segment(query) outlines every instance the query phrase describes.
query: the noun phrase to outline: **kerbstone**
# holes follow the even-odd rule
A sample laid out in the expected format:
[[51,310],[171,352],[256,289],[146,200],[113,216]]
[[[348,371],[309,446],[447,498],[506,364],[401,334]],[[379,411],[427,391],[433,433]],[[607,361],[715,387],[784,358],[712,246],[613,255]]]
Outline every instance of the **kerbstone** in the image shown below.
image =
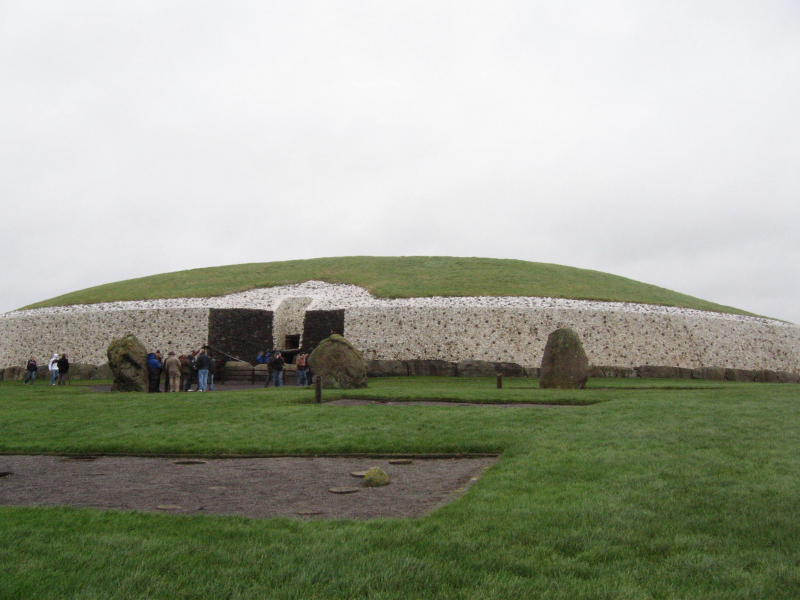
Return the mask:
[[322,387],[328,389],[354,389],[367,387],[367,377],[366,364],[362,353],[342,336],[335,334],[323,340],[311,354],[308,359],[311,370],[316,377],[320,377]]
[[147,353],[143,344],[131,333],[122,338],[112,341],[107,350],[108,364],[114,374],[114,382],[112,386],[112,391],[123,391],[146,392],[148,388],[147,365]]
[[588,359],[580,339],[576,332],[568,328],[561,328],[552,332],[548,337],[543,356],[539,382],[541,388],[576,389],[581,389],[585,387],[588,377]]

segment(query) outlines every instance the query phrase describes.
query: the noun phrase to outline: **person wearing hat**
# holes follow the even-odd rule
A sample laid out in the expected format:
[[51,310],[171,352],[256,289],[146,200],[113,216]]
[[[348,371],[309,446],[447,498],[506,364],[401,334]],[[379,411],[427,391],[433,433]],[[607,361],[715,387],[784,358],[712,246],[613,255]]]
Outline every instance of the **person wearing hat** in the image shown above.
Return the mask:
[[168,357],[164,363],[164,367],[169,384],[169,392],[178,392],[180,388],[181,374],[181,362],[179,358],[177,358],[174,351],[169,351]]

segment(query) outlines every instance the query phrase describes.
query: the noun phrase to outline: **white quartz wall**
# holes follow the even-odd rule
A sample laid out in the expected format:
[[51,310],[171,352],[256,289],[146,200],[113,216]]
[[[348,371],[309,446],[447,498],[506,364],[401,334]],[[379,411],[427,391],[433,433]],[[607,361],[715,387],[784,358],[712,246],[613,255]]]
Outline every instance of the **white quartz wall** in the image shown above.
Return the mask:
[[301,339],[303,334],[305,312],[308,306],[312,303],[313,299],[309,297],[291,297],[285,299],[278,305],[273,314],[273,348],[285,348],[285,337],[288,335],[301,334]]
[[631,367],[649,364],[692,368],[715,367],[800,372],[800,327],[766,319],[738,317],[695,311],[668,310],[647,312],[624,310],[599,310],[594,306],[590,309],[568,308],[425,307],[369,307],[348,309],[345,314],[345,336],[370,359],[440,359],[449,361],[478,360],[513,362],[528,366],[539,366],[548,334],[559,327],[571,327],[580,335],[591,365]]
[[312,281],[300,284],[259,289],[213,298],[186,298],[57,307],[0,314],[0,367],[22,365],[32,353],[41,361],[55,352],[66,352],[74,362],[103,363],[109,341],[133,332],[149,349],[182,353],[207,342],[209,308],[255,308],[275,311],[274,332],[277,346],[285,334],[301,332],[304,310],[345,310],[345,336],[370,359],[438,359],[450,361],[479,360],[514,362],[528,366],[539,366],[548,334],[559,327],[570,326],[581,336],[591,364],[624,367],[645,365],[758,369],[800,373],[800,326],[769,319],[637,304],[526,297],[499,297],[378,299],[361,287]]
[[200,308],[185,309],[121,310],[76,312],[56,314],[43,312],[13,313],[0,320],[0,366],[23,365],[29,356],[34,355],[40,364],[45,364],[53,352],[66,353],[72,362],[101,364],[107,361],[106,350],[111,341],[130,333],[134,334],[149,351],[161,350],[163,354],[173,349],[176,353],[183,353],[196,348],[207,342],[209,309]]

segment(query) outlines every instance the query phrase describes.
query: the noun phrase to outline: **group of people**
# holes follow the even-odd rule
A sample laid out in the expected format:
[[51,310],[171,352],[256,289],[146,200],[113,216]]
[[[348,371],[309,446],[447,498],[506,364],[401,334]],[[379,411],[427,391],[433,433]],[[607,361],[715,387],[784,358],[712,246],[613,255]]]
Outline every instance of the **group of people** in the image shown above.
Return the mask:
[[[148,392],[153,393],[160,392],[160,385],[162,374],[164,375],[164,392],[186,392],[197,391],[202,392],[214,390],[214,380],[216,365],[216,360],[206,353],[205,349],[201,348],[186,355],[176,356],[174,351],[169,352],[167,358],[163,359],[160,351],[148,354],[147,362],[148,376]],[[191,388],[196,384],[196,390]]]
[[[267,365],[268,369],[268,375],[264,385],[265,389],[272,383],[277,387],[283,386],[284,380],[284,367],[286,362],[281,353],[277,351],[266,351],[259,352],[256,358],[256,365],[263,364]],[[311,381],[310,371],[308,363],[308,354],[302,353],[297,356],[295,361],[297,381],[295,385],[300,386],[310,385]]]
[[[70,365],[67,355],[64,353],[59,357],[58,353],[54,353],[48,364],[48,369],[51,375],[51,385],[64,385],[67,381]],[[34,356],[31,356],[26,365],[26,373],[23,381],[23,385],[29,382],[32,386],[35,381],[38,370],[38,365]]]

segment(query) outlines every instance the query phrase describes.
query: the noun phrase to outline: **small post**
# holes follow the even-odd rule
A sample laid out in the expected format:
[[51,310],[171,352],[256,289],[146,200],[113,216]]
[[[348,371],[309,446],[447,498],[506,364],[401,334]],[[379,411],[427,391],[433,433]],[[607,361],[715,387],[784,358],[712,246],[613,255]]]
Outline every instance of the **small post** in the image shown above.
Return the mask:
[[318,375],[314,375],[313,380],[314,378],[315,390],[315,399],[316,403],[322,403],[322,386],[321,377]]
[[502,380],[502,374],[497,374],[497,389],[502,389],[503,385]]

